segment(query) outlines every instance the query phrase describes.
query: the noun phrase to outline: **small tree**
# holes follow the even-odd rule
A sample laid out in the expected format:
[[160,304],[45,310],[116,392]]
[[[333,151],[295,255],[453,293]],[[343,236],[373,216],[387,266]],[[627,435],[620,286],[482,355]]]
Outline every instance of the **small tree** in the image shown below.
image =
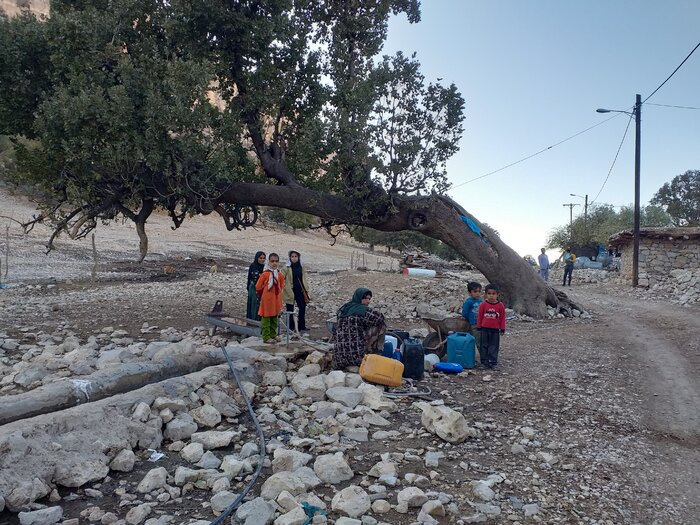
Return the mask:
[[[570,246],[595,248],[599,244],[607,245],[608,239],[614,234],[620,231],[633,228],[634,218],[632,206],[626,206],[617,211],[610,205],[594,205],[589,208],[588,217],[579,216],[569,225],[557,227],[550,232],[547,242],[547,247],[553,249],[564,249]],[[647,206],[640,209],[640,224],[645,227],[657,227],[670,226],[672,222],[670,217],[660,206]]]
[[674,226],[700,226],[700,171],[696,170],[690,170],[673,178],[670,183],[666,183],[660,188],[652,199],[650,203],[662,206],[671,218]]

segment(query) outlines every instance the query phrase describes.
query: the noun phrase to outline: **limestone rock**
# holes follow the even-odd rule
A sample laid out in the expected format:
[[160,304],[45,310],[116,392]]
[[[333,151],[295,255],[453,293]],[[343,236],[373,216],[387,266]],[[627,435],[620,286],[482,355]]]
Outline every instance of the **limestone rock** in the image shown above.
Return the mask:
[[291,387],[298,396],[303,397],[308,397],[316,401],[324,400],[326,391],[324,376],[320,375],[309,377],[299,374],[294,377],[291,383]]
[[228,446],[234,438],[241,434],[234,431],[206,431],[204,432],[197,432],[192,434],[190,438],[193,443],[201,443],[205,450],[220,448]]
[[139,525],[145,521],[146,517],[150,514],[151,510],[151,505],[147,504],[143,504],[135,507],[131,508],[127,514],[125,519],[127,524],[134,525]]
[[79,487],[89,482],[100,480],[104,478],[109,472],[109,467],[105,464],[98,460],[94,459],[78,462],[78,458],[75,458],[77,463],[60,463],[56,466],[56,470],[54,476],[54,481],[59,485],[67,487]]
[[30,512],[21,512],[18,514],[20,525],[52,525],[60,521],[63,516],[63,510],[60,506],[56,506]]
[[133,451],[129,448],[120,451],[114,458],[110,464],[109,467],[111,470],[123,472],[130,472],[133,470],[136,460],[136,456]]
[[239,495],[228,491],[221,491],[214,495],[210,500],[211,508],[214,514],[218,516],[220,514],[234,502]]
[[340,386],[331,388],[326,391],[326,395],[329,400],[340,403],[350,408],[355,408],[363,399],[364,393],[357,389]]
[[429,500],[421,488],[413,487],[407,487],[399,492],[397,496],[398,505],[404,505],[408,507],[420,507]]
[[188,443],[180,452],[180,456],[186,461],[190,463],[195,463],[199,461],[202,457],[204,453],[204,446],[200,443]]
[[299,477],[288,471],[284,471],[273,474],[262,485],[260,493],[265,500],[274,500],[279,496],[282,491],[286,491],[293,495],[297,495],[303,493],[306,489],[305,485]]
[[273,520],[275,513],[275,507],[264,499],[263,497],[258,497],[241,505],[237,510],[235,514],[236,520],[244,525],[269,525]]
[[350,485],[337,493],[333,498],[331,504],[332,510],[337,511],[353,518],[361,516],[370,510],[371,504],[369,495],[360,487],[356,485]]
[[337,484],[352,479],[354,473],[345,459],[342,452],[318,456],[313,467],[315,473],[324,483]]
[[190,436],[198,430],[198,426],[191,415],[185,412],[181,412],[176,415],[166,426],[164,433],[164,437],[172,441],[184,440],[190,438]]
[[279,448],[274,451],[272,464],[273,472],[288,471],[294,471],[306,465],[312,458],[312,455],[294,450],[283,448]]
[[136,490],[141,493],[148,493],[156,489],[165,488],[167,481],[167,470],[163,467],[158,467],[160,468],[151,469],[144,477],[138,485]]
[[222,418],[221,414],[217,409],[210,405],[204,405],[195,409],[190,413],[195,422],[200,426],[212,428],[219,424]]
[[286,513],[281,515],[274,521],[274,525],[302,525],[306,522],[307,518],[306,514],[304,510],[301,506],[297,506],[297,507]]
[[415,403],[422,411],[421,422],[428,431],[451,443],[461,443],[469,437],[478,437],[478,432],[476,429],[469,427],[463,415],[450,408],[443,405],[439,406],[433,406],[425,402]]

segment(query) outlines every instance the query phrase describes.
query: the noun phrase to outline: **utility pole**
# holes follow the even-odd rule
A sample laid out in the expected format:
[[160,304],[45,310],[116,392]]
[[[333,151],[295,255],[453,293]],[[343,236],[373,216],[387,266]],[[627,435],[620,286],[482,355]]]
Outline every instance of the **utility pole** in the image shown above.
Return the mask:
[[573,207],[578,205],[580,204],[574,203],[566,203],[568,204],[563,204],[564,207],[569,207],[570,213],[570,227],[572,226],[573,220]]
[[588,194],[585,195],[584,214],[584,218],[586,222],[587,220],[588,200]]
[[635,107],[634,112],[636,128],[635,139],[635,160],[634,183],[634,219],[633,242],[633,253],[632,286],[637,287],[639,283],[639,258],[640,236],[640,162],[641,140],[641,109],[642,103],[640,94],[636,94]]

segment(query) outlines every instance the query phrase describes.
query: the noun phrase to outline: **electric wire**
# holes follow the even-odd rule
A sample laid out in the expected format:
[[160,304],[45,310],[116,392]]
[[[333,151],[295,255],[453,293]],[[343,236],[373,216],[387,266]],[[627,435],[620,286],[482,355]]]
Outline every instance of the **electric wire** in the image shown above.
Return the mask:
[[646,101],[650,99],[668,80],[675,75],[675,74],[683,65],[690,57],[700,46],[700,41],[690,52],[685,58],[667,78],[650,94],[647,98],[642,101],[642,104],[646,103]]
[[660,104],[652,103],[648,103],[645,105],[656,106],[674,108],[684,109],[699,110],[700,108],[698,107],[684,106],[676,105]]
[[230,370],[246,404],[249,413],[255,425],[259,440],[259,460],[255,472],[241,494],[216,518],[209,525],[220,525],[240,504],[256,482],[263,468],[266,457],[266,451],[265,436],[249,399],[244,389],[241,384],[237,373],[234,367],[223,342],[220,342],[221,349],[225,356]]
[[590,205],[594,204],[606,185],[617,160],[631,123],[632,121],[632,116],[629,119],[616,153],[610,168],[606,177],[600,189],[596,195],[590,203]]
[[464,185],[489,176],[530,159],[556,147],[605,123],[619,116],[619,113],[618,113],[596,124],[574,134],[558,142],[527,156],[500,168],[480,176],[476,177],[455,185],[451,186],[450,191]]

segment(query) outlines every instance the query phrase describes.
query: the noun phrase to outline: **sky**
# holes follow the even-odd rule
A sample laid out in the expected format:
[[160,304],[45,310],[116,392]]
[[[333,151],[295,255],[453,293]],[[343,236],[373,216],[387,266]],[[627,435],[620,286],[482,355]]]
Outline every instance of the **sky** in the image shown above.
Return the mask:
[[[448,162],[448,176],[455,187],[447,193],[481,221],[498,230],[502,239],[521,255],[538,255],[551,229],[569,223],[569,203],[574,203],[574,217],[583,212],[584,196],[588,194],[589,204],[633,205],[635,128],[632,121],[614,167],[610,170],[630,117],[620,113],[596,114],[597,107],[631,111],[638,93],[644,101],[675,69],[700,41],[700,2],[696,0],[568,0],[423,0],[419,24],[409,24],[403,15],[392,18],[384,54],[415,52],[427,81],[454,82],[465,99],[465,129],[458,153]],[[645,206],[663,184],[688,170],[700,170],[700,110],[655,106],[660,104],[700,108],[700,48],[662,88],[641,106],[641,205]],[[538,155],[492,175],[467,182],[552,146],[613,116],[611,120]]]

